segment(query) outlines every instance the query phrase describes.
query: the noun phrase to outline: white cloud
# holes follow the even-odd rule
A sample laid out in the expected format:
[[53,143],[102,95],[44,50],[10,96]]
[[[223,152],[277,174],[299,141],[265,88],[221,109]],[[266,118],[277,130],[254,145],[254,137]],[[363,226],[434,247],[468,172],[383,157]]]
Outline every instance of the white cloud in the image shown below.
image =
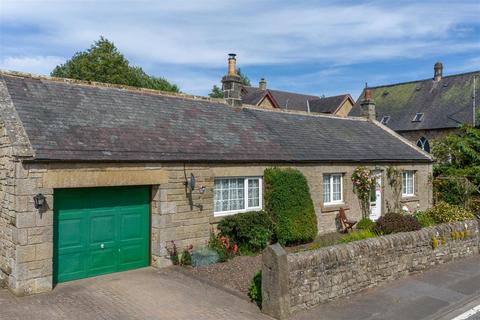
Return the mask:
[[54,56],[30,56],[16,57],[8,56],[0,59],[0,69],[7,70],[21,71],[36,74],[44,75],[48,75],[52,71],[54,67],[60,64],[65,62],[65,58]]
[[[102,34],[113,41],[134,64],[155,66],[170,65],[179,71],[160,74],[180,84],[182,89],[196,92],[209,81],[208,87],[219,80],[207,75],[202,75],[200,71],[224,66],[227,52],[237,52],[240,66],[303,63],[307,62],[337,67],[367,62],[404,58],[421,58],[459,53],[474,52],[480,50],[480,41],[472,41],[472,26],[479,26],[480,7],[477,0],[465,1],[373,1],[352,4],[330,1],[295,1],[251,0],[235,1],[205,0],[163,1],[63,0],[36,1],[32,0],[2,0],[2,9],[0,13],[0,28],[8,30],[13,26],[22,25],[37,26],[40,30],[33,39],[26,34],[18,34],[19,40],[1,44],[9,56],[1,58],[2,65],[8,65],[30,71],[48,73],[54,65],[64,61],[76,51],[85,49]],[[22,56],[23,52],[29,52],[26,57]],[[199,81],[191,80],[194,75]]]

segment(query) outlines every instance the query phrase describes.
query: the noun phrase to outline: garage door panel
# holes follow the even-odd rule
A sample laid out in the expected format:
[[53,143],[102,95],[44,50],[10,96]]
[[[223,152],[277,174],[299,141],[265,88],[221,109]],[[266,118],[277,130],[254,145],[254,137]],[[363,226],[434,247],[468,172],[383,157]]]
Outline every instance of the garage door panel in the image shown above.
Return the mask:
[[62,189],[54,191],[54,282],[60,282],[147,266],[149,262],[149,214],[150,208],[149,204],[150,194],[149,187],[118,187],[110,188]]
[[129,209],[131,210],[125,210],[120,216],[120,223],[121,227],[119,236],[121,241],[130,240],[138,240],[144,238],[145,230],[145,225],[146,221],[141,211],[139,209],[135,210]]
[[57,282],[61,282],[86,277],[87,271],[87,264],[88,260],[84,252],[79,252],[75,253],[62,254],[62,263],[58,265],[58,270],[57,274],[58,274]]
[[148,255],[141,249],[145,246],[142,244],[133,244],[135,245],[122,246],[119,253],[119,268],[122,270],[126,270],[130,269],[137,268],[148,263]]
[[72,251],[79,251],[87,249],[87,243],[84,230],[85,230],[86,220],[85,218],[69,218],[66,220],[62,220],[55,224],[63,231],[59,233],[58,244],[58,249],[62,253],[68,253]]
[[107,212],[97,212],[93,211],[89,213],[90,217],[89,226],[90,224],[90,244],[92,245],[99,244],[107,242],[115,242],[116,234],[115,235],[116,225],[116,220],[115,213],[112,209]]
[[118,248],[104,248],[106,249],[90,250],[90,257],[89,270],[91,276],[103,273],[108,273],[117,271],[118,252]]

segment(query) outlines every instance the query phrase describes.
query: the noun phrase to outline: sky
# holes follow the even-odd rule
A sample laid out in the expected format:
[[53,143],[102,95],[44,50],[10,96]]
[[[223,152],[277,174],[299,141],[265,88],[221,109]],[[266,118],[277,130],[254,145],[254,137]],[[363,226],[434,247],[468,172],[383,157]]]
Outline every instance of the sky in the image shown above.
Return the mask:
[[0,69],[14,70],[48,75],[56,65],[63,63],[76,52],[85,50],[101,36],[111,40],[133,65],[140,66],[149,74],[164,77],[179,86],[183,93],[206,95],[214,84],[218,85],[222,76],[227,72],[227,53],[237,53],[237,64],[256,86],[263,76],[269,88],[317,95],[332,95],[349,93],[356,99],[365,85],[373,86],[433,77],[433,64],[440,60],[444,65],[444,75],[480,70],[480,0],[364,1],[325,1],[201,0],[163,1],[89,0],[0,0]]

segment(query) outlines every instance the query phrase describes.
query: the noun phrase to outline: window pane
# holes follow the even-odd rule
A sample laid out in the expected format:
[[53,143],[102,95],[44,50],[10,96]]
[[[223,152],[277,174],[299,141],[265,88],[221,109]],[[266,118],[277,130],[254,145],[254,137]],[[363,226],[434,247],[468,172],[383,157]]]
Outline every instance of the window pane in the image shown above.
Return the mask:
[[403,171],[402,186],[402,194],[407,195],[413,195],[414,193],[414,173],[411,171],[405,171],[404,173]]
[[326,203],[331,202],[330,199],[330,175],[324,175],[323,180],[323,202]]
[[342,193],[341,186],[341,176],[337,175],[333,175],[335,176],[332,176],[333,180],[333,201],[340,201],[342,200],[341,193]]
[[214,182],[214,211],[218,212],[236,210],[240,210],[244,209],[245,204],[244,193],[244,179],[239,179],[216,179]]
[[249,179],[248,182],[248,207],[257,207],[260,205],[259,202],[259,179]]

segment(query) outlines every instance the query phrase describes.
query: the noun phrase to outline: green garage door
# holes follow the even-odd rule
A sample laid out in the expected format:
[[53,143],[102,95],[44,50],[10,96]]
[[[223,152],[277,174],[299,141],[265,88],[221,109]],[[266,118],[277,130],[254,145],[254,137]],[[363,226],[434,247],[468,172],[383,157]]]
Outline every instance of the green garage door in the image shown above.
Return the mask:
[[149,187],[116,187],[106,188],[58,189],[54,191],[54,279],[55,283],[143,267],[149,265]]

